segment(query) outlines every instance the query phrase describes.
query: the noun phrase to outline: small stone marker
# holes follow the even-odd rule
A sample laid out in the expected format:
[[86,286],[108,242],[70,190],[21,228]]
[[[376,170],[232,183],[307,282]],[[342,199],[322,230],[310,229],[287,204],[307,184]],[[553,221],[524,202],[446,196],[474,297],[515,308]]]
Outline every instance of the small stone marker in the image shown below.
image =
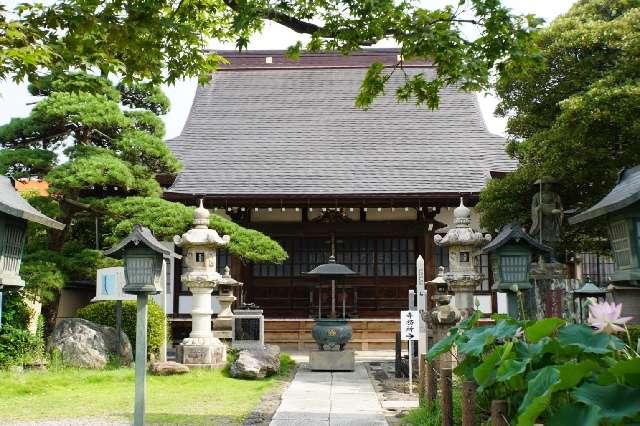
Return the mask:
[[184,374],[190,371],[186,365],[171,361],[167,361],[163,362],[155,362],[150,365],[150,373],[156,375],[171,375]]

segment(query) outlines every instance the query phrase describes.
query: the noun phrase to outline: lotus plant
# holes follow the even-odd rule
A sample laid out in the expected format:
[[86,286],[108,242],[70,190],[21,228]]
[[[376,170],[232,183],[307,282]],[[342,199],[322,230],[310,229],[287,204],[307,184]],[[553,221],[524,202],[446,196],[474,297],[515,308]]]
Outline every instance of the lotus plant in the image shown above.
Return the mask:
[[588,323],[597,329],[597,332],[603,332],[609,334],[613,334],[625,331],[624,324],[629,321],[633,317],[621,317],[622,304],[609,303],[605,301],[590,305],[589,310]]

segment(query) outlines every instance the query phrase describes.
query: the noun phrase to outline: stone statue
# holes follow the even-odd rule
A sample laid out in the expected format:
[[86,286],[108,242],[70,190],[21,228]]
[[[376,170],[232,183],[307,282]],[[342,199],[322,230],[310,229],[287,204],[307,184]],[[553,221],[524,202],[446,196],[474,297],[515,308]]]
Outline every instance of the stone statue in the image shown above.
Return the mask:
[[535,182],[537,190],[532,199],[531,213],[532,219],[532,225],[528,233],[537,240],[548,246],[554,247],[560,239],[560,232],[563,219],[563,208],[560,197],[554,190],[554,184],[558,182],[550,177],[544,177]]

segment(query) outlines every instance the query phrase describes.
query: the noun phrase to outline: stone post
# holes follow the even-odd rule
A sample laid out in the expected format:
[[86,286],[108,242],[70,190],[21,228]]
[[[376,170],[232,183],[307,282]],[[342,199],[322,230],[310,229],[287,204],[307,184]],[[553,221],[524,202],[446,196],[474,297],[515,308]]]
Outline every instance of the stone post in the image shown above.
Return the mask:
[[199,339],[208,340],[212,339],[213,337],[211,326],[211,317],[213,313],[211,306],[211,296],[213,288],[207,285],[202,287],[191,284],[188,288],[192,294],[192,307],[191,311],[192,327],[189,337],[193,339]]

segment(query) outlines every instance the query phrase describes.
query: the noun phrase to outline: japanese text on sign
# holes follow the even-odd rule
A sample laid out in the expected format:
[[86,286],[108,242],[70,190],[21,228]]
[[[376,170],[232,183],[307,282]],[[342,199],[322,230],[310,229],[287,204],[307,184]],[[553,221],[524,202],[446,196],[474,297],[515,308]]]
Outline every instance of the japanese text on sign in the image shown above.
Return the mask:
[[405,311],[401,311],[401,340],[419,340],[419,313],[416,311],[412,311],[409,310]]

